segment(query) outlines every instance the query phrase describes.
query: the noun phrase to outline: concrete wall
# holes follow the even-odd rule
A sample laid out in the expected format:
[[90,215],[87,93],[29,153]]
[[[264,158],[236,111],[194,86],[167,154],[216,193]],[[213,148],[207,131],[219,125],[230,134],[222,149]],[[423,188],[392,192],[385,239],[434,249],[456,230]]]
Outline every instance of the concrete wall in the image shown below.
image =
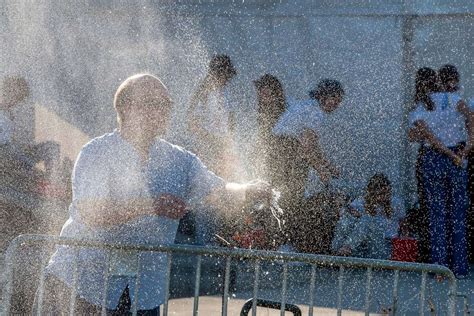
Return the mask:
[[173,128],[181,134],[182,116],[191,92],[204,73],[209,56],[215,53],[228,53],[240,72],[233,84],[241,103],[242,139],[248,140],[252,133],[254,93],[251,81],[268,72],[282,79],[288,97],[305,98],[308,90],[322,77],[338,78],[343,83],[348,94],[341,109],[336,115],[340,117],[334,136],[340,146],[336,156],[340,156],[349,175],[346,185],[352,191],[359,191],[372,173],[382,171],[388,174],[399,192],[407,176],[401,172],[406,153],[404,132],[402,128],[407,106],[403,101],[403,20],[408,15],[414,15],[413,67],[428,66],[437,67],[448,62],[456,64],[460,69],[466,96],[474,96],[473,68],[472,64],[473,46],[474,4],[467,0],[403,1],[399,0],[375,1],[281,1],[248,0],[244,2],[216,1],[142,1],[139,6],[130,1],[51,2],[47,1],[11,2],[4,0],[0,11],[5,18],[1,21],[2,38],[7,44],[2,50],[1,73],[23,72],[33,84],[35,101],[46,106],[90,136],[97,136],[113,128],[115,118],[112,107],[112,96],[119,83],[130,74],[147,70],[162,77],[169,86],[177,105]]

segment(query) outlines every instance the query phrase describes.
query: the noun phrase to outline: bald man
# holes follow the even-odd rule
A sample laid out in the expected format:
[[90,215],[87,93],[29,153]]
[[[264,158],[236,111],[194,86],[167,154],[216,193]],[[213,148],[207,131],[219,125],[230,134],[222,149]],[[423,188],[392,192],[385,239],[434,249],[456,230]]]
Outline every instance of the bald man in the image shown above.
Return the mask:
[[[248,185],[228,184],[207,169],[195,155],[160,138],[166,130],[173,104],[166,88],[159,79],[151,75],[141,74],[129,78],[121,84],[115,95],[114,106],[117,113],[118,128],[113,132],[94,139],[83,147],[77,159],[73,173],[73,200],[70,207],[70,217],[63,227],[61,236],[76,238],[90,238],[113,243],[160,244],[173,244],[179,220],[188,209],[202,209],[202,204],[210,203],[217,207],[232,204],[236,206],[245,202],[245,197],[267,199],[269,191],[263,184]],[[76,251],[61,245],[53,255],[46,269],[46,278],[42,314],[68,312],[73,283],[76,297],[75,312],[81,314],[92,314],[99,313],[104,302],[109,313],[120,313],[129,311],[135,295],[135,281],[137,277],[141,280],[138,292],[138,314],[159,315],[159,305],[163,303],[165,295],[166,255],[157,253],[133,253],[115,252],[108,255],[106,251],[95,249],[81,249]],[[74,283],[74,263],[77,259],[77,279]],[[107,268],[109,276],[107,285],[105,277]],[[105,264],[110,259],[110,265]]]

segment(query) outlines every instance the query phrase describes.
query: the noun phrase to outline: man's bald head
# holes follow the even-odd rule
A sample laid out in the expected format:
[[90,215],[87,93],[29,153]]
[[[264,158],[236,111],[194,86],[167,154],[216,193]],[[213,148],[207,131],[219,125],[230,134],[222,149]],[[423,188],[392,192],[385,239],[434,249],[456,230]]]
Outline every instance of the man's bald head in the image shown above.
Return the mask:
[[167,89],[160,79],[150,74],[137,74],[126,79],[118,88],[114,98],[114,106],[118,114],[119,122],[123,122],[128,111],[137,109],[154,111],[160,109],[168,111],[171,106],[171,100]]

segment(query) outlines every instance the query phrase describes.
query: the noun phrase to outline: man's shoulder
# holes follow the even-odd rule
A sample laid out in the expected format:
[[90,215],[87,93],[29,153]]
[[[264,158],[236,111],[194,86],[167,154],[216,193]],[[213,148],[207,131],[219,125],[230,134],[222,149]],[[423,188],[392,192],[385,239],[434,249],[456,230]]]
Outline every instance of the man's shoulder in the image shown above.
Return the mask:
[[96,154],[98,155],[107,152],[108,150],[109,149],[113,147],[113,144],[115,144],[117,140],[117,137],[116,132],[111,132],[98,137],[94,138],[84,145],[81,150],[81,154],[90,154],[88,155]]
[[193,159],[196,158],[196,155],[183,147],[172,143],[165,139],[161,138],[159,138],[155,143],[155,148],[156,148],[161,151],[165,151],[169,153],[172,153],[175,157],[177,156],[181,158]]

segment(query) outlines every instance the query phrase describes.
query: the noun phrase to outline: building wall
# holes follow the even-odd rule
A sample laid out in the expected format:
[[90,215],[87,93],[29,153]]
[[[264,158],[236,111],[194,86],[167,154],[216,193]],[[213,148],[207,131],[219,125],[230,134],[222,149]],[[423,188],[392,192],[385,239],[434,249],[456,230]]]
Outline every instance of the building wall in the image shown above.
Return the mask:
[[403,45],[402,23],[407,14],[414,15],[413,68],[424,66],[438,67],[447,62],[456,64],[460,69],[466,96],[474,96],[473,71],[472,67],[474,6],[471,1],[457,0],[408,1],[394,0],[364,2],[319,0],[283,1],[248,0],[244,2],[216,1],[145,1],[138,5],[130,1],[53,2],[41,1],[32,3],[3,1],[2,38],[6,40],[8,50],[2,56],[2,72],[24,72],[34,86],[34,98],[91,137],[99,135],[114,127],[115,117],[112,107],[113,92],[122,80],[133,73],[147,71],[160,75],[169,87],[176,104],[172,137],[182,135],[182,120],[187,101],[198,80],[204,75],[209,57],[215,53],[228,53],[234,61],[240,73],[233,84],[240,104],[241,137],[243,149],[248,149],[252,138],[254,122],[254,93],[251,81],[268,72],[282,79],[287,96],[306,99],[308,91],[323,77],[337,78],[344,84],[347,94],[342,107],[336,114],[340,119],[333,139],[341,145],[335,155],[340,157],[348,173],[345,186],[353,192],[360,191],[369,176],[377,171],[389,174],[399,193],[407,177],[402,171],[407,153],[403,125],[407,109],[404,99],[402,52]]

